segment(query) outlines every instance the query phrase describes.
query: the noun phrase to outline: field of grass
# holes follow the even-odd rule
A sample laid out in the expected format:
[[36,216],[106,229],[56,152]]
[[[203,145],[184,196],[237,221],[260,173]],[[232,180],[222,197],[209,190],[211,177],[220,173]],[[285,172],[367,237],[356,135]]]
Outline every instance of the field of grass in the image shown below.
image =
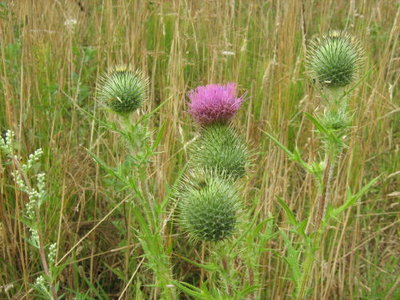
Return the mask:
[[[9,162],[4,154],[0,156],[0,299],[53,299],[105,299],[372,299],[400,299],[400,2],[393,0],[140,0],[30,0],[13,1],[0,1],[0,127],[3,137],[8,129],[15,132],[17,158]],[[188,113],[187,92],[201,84],[237,82],[239,95],[245,94],[245,100],[233,124],[251,149],[252,162],[241,182],[242,207],[237,230],[231,239],[215,243],[191,241],[176,223],[174,191],[187,170],[192,153],[191,146],[199,137],[200,130]],[[336,208],[345,203],[348,191],[355,193],[376,177],[380,176],[362,196],[327,225],[319,239],[312,266],[305,278],[305,265],[295,265],[306,256],[306,245],[297,232],[296,222],[316,213],[318,189],[312,176],[291,159],[265,132],[274,137],[291,152],[298,148],[303,160],[310,163],[321,159],[322,143],[308,114],[318,114],[324,109],[320,95],[305,74],[306,51],[312,37],[330,30],[343,30],[360,40],[366,54],[359,81],[348,100],[353,122],[332,183],[331,205]],[[113,113],[97,100],[98,78],[112,66],[127,64],[143,71],[150,79],[149,96],[141,109],[124,119]],[[39,147],[44,153],[25,179],[33,185],[37,183],[34,175],[44,171],[46,196],[32,219],[26,217],[29,198],[14,182],[12,173]],[[40,246],[32,242],[32,229],[40,234]],[[295,289],[298,280],[305,285],[300,293]]]

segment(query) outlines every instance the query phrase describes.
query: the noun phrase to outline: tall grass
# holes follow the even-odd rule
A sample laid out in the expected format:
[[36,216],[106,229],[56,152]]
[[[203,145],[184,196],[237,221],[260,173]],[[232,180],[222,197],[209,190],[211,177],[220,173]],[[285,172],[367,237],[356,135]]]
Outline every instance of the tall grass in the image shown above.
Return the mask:
[[[335,205],[343,204],[347,186],[356,191],[377,175],[384,174],[378,183],[337,221],[324,236],[320,248],[322,255],[313,271],[309,299],[400,299],[399,152],[400,5],[394,1],[246,1],[177,1],[50,1],[1,1],[0,26],[1,84],[0,127],[15,131],[18,144],[17,153],[24,158],[39,147],[44,150],[40,170],[47,173],[47,199],[42,208],[41,223],[45,246],[57,242],[56,261],[63,271],[57,277],[59,292],[69,299],[294,299],[294,287],[285,259],[287,244],[278,229],[294,240],[287,219],[277,201],[281,198],[300,220],[319,205],[312,202],[318,192],[312,177],[287,158],[262,132],[269,132],[291,151],[297,146],[307,162],[315,160],[321,146],[312,124],[303,112],[321,111],[321,100],[304,74],[306,48],[313,35],[336,29],[346,30],[361,40],[367,56],[362,81],[352,95],[349,105],[354,112],[351,142],[342,154],[332,186],[341,193],[330,195]],[[188,161],[190,143],[198,136],[187,113],[186,92],[199,84],[237,82],[241,92],[247,92],[247,98],[235,122],[254,152],[254,163],[245,185],[245,206],[240,229],[235,238],[222,244],[192,245],[174,224],[171,194]],[[0,297],[7,299],[35,299],[39,297],[32,285],[43,272],[40,255],[28,241],[29,232],[24,220],[24,210],[29,198],[18,190],[11,176],[12,169],[1,156],[0,172]],[[122,63],[128,63],[145,71],[150,79],[150,96],[143,109],[132,117],[133,124],[146,115],[139,127],[132,127],[129,136],[119,132],[124,124],[96,101],[96,80],[107,68]],[[143,165],[134,160],[142,153]],[[140,137],[144,143],[133,143]]]

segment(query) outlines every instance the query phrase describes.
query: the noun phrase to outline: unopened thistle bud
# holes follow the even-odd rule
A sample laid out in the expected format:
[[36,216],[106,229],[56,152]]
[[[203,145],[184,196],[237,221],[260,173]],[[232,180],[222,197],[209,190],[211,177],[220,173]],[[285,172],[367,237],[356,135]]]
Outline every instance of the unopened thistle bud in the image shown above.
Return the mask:
[[211,171],[206,171],[195,171],[187,178],[182,187],[182,191],[179,195],[178,210],[179,215],[178,222],[180,226],[189,236],[193,241],[204,241],[217,242],[231,237],[235,230],[238,221],[238,217],[240,209],[240,198],[236,188],[229,180]]
[[307,54],[307,60],[308,70],[312,79],[317,83],[328,88],[339,88],[344,87],[353,82],[363,62],[363,50],[359,42],[350,36],[343,32],[334,31],[326,35],[315,39],[311,43],[311,44]]
[[124,66],[120,67],[117,67],[100,79],[98,87],[99,91],[98,93],[99,99],[115,112],[121,114],[128,114],[138,109],[146,98],[148,93],[148,88],[149,82],[142,72],[138,71],[133,71]]
[[245,176],[246,168],[249,162],[249,154],[246,145],[232,127],[221,125],[213,125],[203,129],[201,137],[194,146],[192,153],[192,161],[196,167],[211,169],[221,174],[223,173],[228,175],[235,179]]

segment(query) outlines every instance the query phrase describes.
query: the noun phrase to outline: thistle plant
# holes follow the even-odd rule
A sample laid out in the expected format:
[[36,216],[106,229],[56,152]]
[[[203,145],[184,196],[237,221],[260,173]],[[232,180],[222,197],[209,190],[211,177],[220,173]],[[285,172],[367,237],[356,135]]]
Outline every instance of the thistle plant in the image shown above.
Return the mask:
[[[248,160],[247,147],[229,123],[243,102],[243,97],[236,97],[236,85],[232,83],[225,85],[211,84],[204,86],[200,86],[188,93],[189,102],[189,112],[201,127],[201,136],[192,149],[189,165],[192,169],[189,176],[190,180],[186,180],[180,193],[178,205],[179,217],[179,223],[182,229],[189,234],[190,239],[206,241],[221,241],[231,236],[234,230],[239,206],[239,197],[234,185],[234,181],[244,176]],[[202,183],[200,187],[197,182]]]
[[249,160],[247,147],[229,123],[240,107],[244,99],[243,97],[236,97],[236,85],[232,83],[225,85],[212,84],[204,86],[200,86],[188,93],[188,96],[191,101],[189,104],[189,112],[192,116],[202,127],[201,136],[193,148],[192,155],[192,159],[193,165],[197,168],[209,168],[228,175],[236,179],[243,177]]
[[[168,259],[168,250],[164,246],[163,236],[159,233],[164,231],[165,224],[162,222],[166,201],[161,200],[152,193],[154,186],[148,176],[151,165],[151,161],[162,138],[164,131],[162,126],[154,138],[148,128],[149,117],[157,111],[163,104],[150,112],[144,112],[143,116],[134,121],[130,118],[130,114],[141,106],[148,96],[148,79],[144,76],[142,71],[132,71],[125,67],[117,67],[107,75],[103,76],[99,82],[99,100],[107,105],[110,109],[121,117],[116,124],[109,120],[99,120],[93,117],[106,128],[118,134],[123,145],[123,150],[127,153],[117,166],[110,166],[97,155],[89,151],[91,156],[108,175],[111,193],[116,193],[122,197],[113,207],[110,213],[116,211],[123,215],[125,226],[122,230],[121,236],[125,236],[125,244],[134,244],[133,238],[137,238],[142,248],[137,256],[144,256],[148,267],[152,272],[152,279],[158,288],[153,297],[164,299],[172,299],[176,298],[170,284],[172,279],[171,268]],[[130,299],[132,295],[131,286],[128,275],[133,273],[138,263],[131,252],[125,252],[125,263],[126,267],[124,280],[128,283],[119,297],[125,296]]]
[[325,105],[324,113],[310,118],[316,126],[318,134],[323,143],[325,155],[324,164],[324,172],[321,179],[323,181],[320,185],[319,207],[314,227],[318,227],[325,213],[330,194],[331,183],[334,176],[334,171],[340,157],[342,151],[345,146],[345,137],[351,125],[351,120],[347,102],[348,100],[348,88],[356,79],[363,62],[364,56],[364,52],[359,41],[344,32],[333,31],[322,37],[314,39],[311,43],[310,48],[307,54],[307,63],[310,76],[316,84],[322,86],[321,95]]
[[149,82],[147,77],[140,71],[131,70],[125,66],[120,66],[115,68],[110,72],[101,77],[98,84],[98,98],[104,103],[114,112],[125,115],[133,112],[138,109],[146,98],[148,93],[148,88]]
[[298,149],[291,151],[270,134],[266,133],[271,140],[287,153],[290,159],[298,163],[308,172],[313,175],[319,192],[316,199],[317,207],[313,210],[314,214],[309,214],[305,220],[299,220],[282,198],[277,200],[286,214],[294,232],[299,240],[294,243],[290,237],[283,231],[281,232],[287,248],[287,254],[285,258],[292,273],[292,278],[295,284],[295,299],[306,299],[311,283],[311,276],[317,257],[321,258],[323,254],[318,251],[328,227],[330,221],[337,218],[340,214],[355,203],[377,182],[377,177],[367,184],[357,193],[353,193],[348,188],[345,203],[336,208],[331,205],[332,195],[341,193],[338,191],[332,191],[332,183],[342,150],[346,147],[346,136],[351,124],[350,112],[348,111],[347,98],[351,90],[351,86],[355,81],[363,60],[363,51],[358,41],[344,33],[335,31],[312,41],[307,56],[307,62],[308,74],[319,90],[324,103],[324,111],[316,116],[305,114],[314,125],[323,145],[321,156],[321,161],[313,162],[304,162]]
[[203,241],[216,242],[230,238],[233,234],[236,228],[238,222],[239,212],[241,207],[239,194],[234,184],[224,176],[217,174],[212,171],[207,171],[200,169],[191,173],[181,186],[181,191],[179,194],[178,210],[179,216],[178,222],[180,226],[189,236],[193,241]]
[[[222,279],[226,286],[235,285],[231,282],[233,277],[227,270],[227,254],[225,250],[223,241],[229,241],[234,235],[240,222],[242,205],[240,189],[236,181],[244,176],[249,162],[249,156],[247,147],[230,123],[245,98],[236,96],[236,85],[231,83],[226,85],[212,84],[198,87],[188,93],[189,102],[189,112],[201,128],[200,137],[195,143],[190,153],[189,168],[189,173],[180,185],[176,196],[177,222],[182,231],[193,241],[202,243],[202,257],[204,258],[207,244],[212,243],[218,263],[223,262],[220,268],[214,269],[216,276]],[[196,295],[197,288],[187,283],[174,282],[174,285],[190,295]],[[237,295],[241,300],[247,292],[238,291]],[[219,294],[218,298],[226,298],[230,296]],[[210,251],[210,258],[213,259],[212,251]],[[203,271],[199,277],[203,278]]]

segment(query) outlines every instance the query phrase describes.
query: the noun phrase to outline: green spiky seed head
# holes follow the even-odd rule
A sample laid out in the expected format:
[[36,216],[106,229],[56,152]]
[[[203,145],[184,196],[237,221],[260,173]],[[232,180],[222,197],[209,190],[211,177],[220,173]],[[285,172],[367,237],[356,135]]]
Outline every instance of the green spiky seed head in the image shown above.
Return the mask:
[[189,236],[189,238],[195,241],[202,241],[215,242],[224,240],[230,238],[235,231],[238,220],[238,216],[240,209],[240,198],[236,188],[230,181],[214,172],[194,171],[184,182],[179,195],[178,210],[178,222],[180,226]]
[[233,128],[225,125],[215,125],[204,128],[199,139],[195,144],[192,153],[192,162],[196,167],[201,168],[213,169],[221,174],[224,173],[236,179],[243,177],[246,172],[246,168],[249,162],[249,153],[246,145]]
[[344,87],[353,82],[362,64],[363,58],[363,50],[359,42],[345,33],[336,31],[334,31],[324,36],[314,39],[311,43],[307,56],[307,63],[309,72],[311,77],[316,83],[329,88],[339,88]]
[[106,75],[102,76],[99,82],[99,89],[98,93],[99,99],[115,112],[121,114],[128,114],[136,110],[140,107],[147,96],[148,92],[148,77],[147,79],[141,71],[134,71],[124,66],[121,66],[114,69]]

